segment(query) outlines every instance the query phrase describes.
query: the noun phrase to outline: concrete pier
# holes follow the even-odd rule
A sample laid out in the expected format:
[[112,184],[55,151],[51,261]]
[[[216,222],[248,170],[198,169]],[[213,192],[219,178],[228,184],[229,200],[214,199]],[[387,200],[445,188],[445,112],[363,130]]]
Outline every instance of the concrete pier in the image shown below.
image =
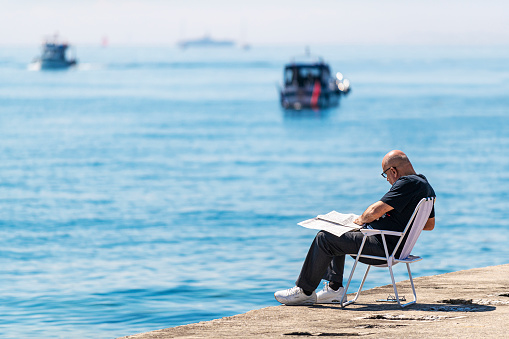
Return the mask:
[[[480,268],[414,279],[418,296],[417,304],[402,309],[395,303],[379,302],[375,300],[386,298],[389,294],[393,295],[392,284],[363,291],[356,303],[343,308],[337,305],[291,306],[273,306],[230,317],[127,336],[126,339],[195,338],[292,338],[315,337],[357,337],[380,338],[507,338],[509,331],[509,264],[504,265]],[[408,280],[398,283],[401,293],[408,298],[412,297]]]

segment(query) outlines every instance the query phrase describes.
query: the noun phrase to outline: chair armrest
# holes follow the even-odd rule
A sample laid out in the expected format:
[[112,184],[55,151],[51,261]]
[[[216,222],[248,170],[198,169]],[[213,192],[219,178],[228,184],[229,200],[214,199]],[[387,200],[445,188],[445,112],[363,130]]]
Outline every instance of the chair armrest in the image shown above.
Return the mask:
[[368,236],[379,234],[389,235],[398,236],[402,236],[403,234],[403,232],[390,231],[386,230],[372,229],[371,229],[364,228],[359,230],[364,234]]

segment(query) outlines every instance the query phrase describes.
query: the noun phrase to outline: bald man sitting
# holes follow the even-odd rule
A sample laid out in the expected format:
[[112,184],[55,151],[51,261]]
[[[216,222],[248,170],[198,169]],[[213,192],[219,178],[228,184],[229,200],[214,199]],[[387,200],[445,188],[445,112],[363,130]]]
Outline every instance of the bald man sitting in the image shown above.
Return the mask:
[[[330,303],[339,302],[343,292],[343,273],[346,254],[357,253],[362,243],[363,235],[360,231],[353,231],[345,233],[339,237],[325,231],[320,231],[316,236],[310,248],[296,283],[295,287],[285,290],[277,291],[274,296],[280,303],[288,305],[311,305],[317,303]],[[416,173],[406,154],[398,150],[394,150],[385,155],[382,161],[382,175],[393,187],[378,201],[371,205],[354,222],[359,225],[365,225],[372,228],[402,232],[410,219],[417,205],[422,198],[435,197],[435,192],[428,182],[424,175]],[[385,257],[385,253],[381,235],[367,237],[362,254],[367,254]],[[433,230],[435,223],[434,207],[423,230]],[[393,251],[399,238],[392,236],[386,236],[389,253]],[[384,263],[373,259],[363,258],[359,260],[367,264],[375,265]],[[319,286],[321,279],[327,280],[322,291],[315,293],[315,289]]]

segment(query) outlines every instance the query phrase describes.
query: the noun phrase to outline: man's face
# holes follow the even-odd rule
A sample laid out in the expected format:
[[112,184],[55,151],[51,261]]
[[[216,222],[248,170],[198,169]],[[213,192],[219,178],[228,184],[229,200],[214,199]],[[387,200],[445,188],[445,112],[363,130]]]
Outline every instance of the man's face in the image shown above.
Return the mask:
[[392,186],[397,179],[397,171],[396,167],[390,166],[389,166],[385,168],[385,171],[383,167],[383,172],[382,174]]

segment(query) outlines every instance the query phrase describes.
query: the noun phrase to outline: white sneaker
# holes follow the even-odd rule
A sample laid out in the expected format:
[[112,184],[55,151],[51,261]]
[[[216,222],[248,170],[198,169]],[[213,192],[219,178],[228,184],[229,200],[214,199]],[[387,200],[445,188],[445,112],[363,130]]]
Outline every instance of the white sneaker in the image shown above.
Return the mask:
[[311,305],[315,304],[317,300],[317,296],[314,290],[310,296],[305,294],[302,288],[295,286],[295,287],[285,290],[278,291],[274,293],[276,300],[283,304],[288,305]]
[[323,289],[317,293],[317,304],[319,304],[340,303],[344,291],[344,287],[340,287],[337,291],[334,290],[330,287],[328,281],[323,284],[325,285]]

